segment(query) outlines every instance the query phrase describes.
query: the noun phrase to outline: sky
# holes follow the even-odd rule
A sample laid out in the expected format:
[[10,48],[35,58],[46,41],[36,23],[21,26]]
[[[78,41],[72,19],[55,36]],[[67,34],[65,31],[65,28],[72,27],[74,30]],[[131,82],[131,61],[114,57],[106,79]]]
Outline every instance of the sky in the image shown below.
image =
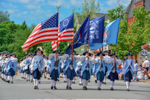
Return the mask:
[[[57,10],[56,6],[60,6],[59,15],[59,21],[63,20],[64,19],[72,14],[72,9],[75,8],[75,12],[79,12],[78,8],[82,9],[82,2],[85,0],[0,0],[0,10],[3,11],[8,11],[10,15],[10,20],[15,22],[17,24],[22,24],[24,20],[29,27],[32,24],[38,24],[47,19],[53,15],[57,12]],[[100,4],[100,13],[107,13],[107,10],[114,8],[116,8],[118,5],[118,0],[96,0],[96,4],[98,1]],[[131,0],[120,0],[119,3],[119,4],[123,4],[126,8],[127,7]]]

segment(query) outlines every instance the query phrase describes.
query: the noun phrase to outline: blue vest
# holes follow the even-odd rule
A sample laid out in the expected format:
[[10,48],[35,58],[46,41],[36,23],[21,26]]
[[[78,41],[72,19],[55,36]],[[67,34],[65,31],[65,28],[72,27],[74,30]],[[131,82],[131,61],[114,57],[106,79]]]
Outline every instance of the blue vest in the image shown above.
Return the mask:
[[[50,72],[51,74],[53,70],[54,70],[56,66],[55,56],[53,56],[53,58],[51,60],[51,67]],[[58,59],[57,62],[57,67],[58,73],[60,76],[60,59]]]
[[35,55],[34,59],[34,63],[33,68],[34,66],[34,72],[37,68],[42,70],[44,66],[42,65],[43,59],[43,58],[39,61],[37,61],[37,57]]
[[[125,69],[125,75],[129,70],[131,73],[133,77],[133,73],[134,65],[133,60],[131,60],[131,64],[129,64],[127,60],[125,60],[126,64]],[[132,66],[129,66],[130,65]],[[131,67],[132,67],[132,68],[131,69]]]
[[93,69],[95,74],[95,78],[97,74],[100,70],[100,66],[101,64],[101,68],[105,75],[105,64],[103,60],[102,61],[102,66],[101,63],[99,61],[101,60],[99,59],[97,63],[94,64],[94,69]]
[[[86,60],[86,57],[82,63],[81,75],[81,77],[83,73],[87,68],[87,66],[88,60]],[[88,70],[91,76],[92,67],[92,64],[90,60],[89,61],[89,66]]]
[[[107,64],[107,70],[108,68],[106,76],[107,76],[111,73],[109,72],[112,72],[114,67],[114,62]],[[118,74],[117,67],[117,62],[115,62],[115,70]]]

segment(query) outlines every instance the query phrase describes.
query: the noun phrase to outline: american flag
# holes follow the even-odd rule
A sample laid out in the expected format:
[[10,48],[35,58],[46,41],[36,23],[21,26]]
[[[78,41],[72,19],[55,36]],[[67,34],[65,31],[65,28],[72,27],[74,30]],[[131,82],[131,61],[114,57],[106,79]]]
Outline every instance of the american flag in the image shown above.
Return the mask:
[[51,42],[51,43],[53,50],[57,50],[57,46],[59,46],[59,43],[65,41],[73,41],[73,38],[74,34],[73,36],[74,32],[74,14],[70,16],[65,19],[59,23],[58,28],[58,43],[57,45],[57,41],[55,41]]
[[43,42],[52,41],[56,41],[58,38],[58,13],[54,14],[53,16],[46,20],[40,23],[35,27],[33,31],[28,38],[22,47],[23,49],[23,51],[27,51],[30,47],[36,44]]

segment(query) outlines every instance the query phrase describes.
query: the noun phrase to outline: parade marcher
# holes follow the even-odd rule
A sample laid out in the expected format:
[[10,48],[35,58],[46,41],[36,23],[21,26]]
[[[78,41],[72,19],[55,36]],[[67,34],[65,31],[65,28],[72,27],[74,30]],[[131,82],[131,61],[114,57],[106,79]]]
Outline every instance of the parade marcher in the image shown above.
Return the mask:
[[24,69],[26,76],[26,81],[30,81],[30,66],[32,59],[32,57],[30,61],[30,59],[29,55],[30,57],[29,53],[26,57],[25,66],[25,71]]
[[10,60],[11,55],[9,54],[6,55],[5,66],[4,64],[5,68],[4,66],[4,72],[5,78],[4,76],[5,81],[9,83],[10,82],[8,78],[9,78],[8,75],[8,70],[7,70],[9,66],[11,63],[11,58]]
[[44,55],[44,58],[45,66],[43,70],[44,76],[45,79],[47,75],[47,70],[46,72],[47,67],[47,63],[48,57]]
[[80,59],[80,60],[77,64],[78,66],[82,66],[81,73],[83,85],[83,90],[87,90],[88,81],[90,80],[92,67],[92,63],[90,57],[92,54],[93,53],[88,53],[88,51],[85,52],[81,55],[83,55]]
[[124,80],[126,83],[127,91],[130,91],[129,87],[130,85],[130,83],[133,78],[134,66],[134,62],[131,57],[132,56],[134,55],[132,53],[128,53],[124,56],[127,56],[127,60],[125,60],[123,68]]
[[98,88],[96,89],[101,90],[101,85],[103,81],[105,73],[105,63],[103,57],[105,54],[104,55],[102,51],[98,52],[96,55],[97,57],[95,59],[96,63],[95,61],[94,67],[94,71],[95,73],[94,74],[96,78],[97,82],[96,80]]
[[3,56],[2,60],[1,61],[2,74],[1,75],[3,81],[4,79],[4,75],[5,77],[4,73],[5,63],[6,56]]
[[31,66],[31,72],[34,78],[33,81],[34,79],[34,89],[38,89],[39,80],[41,76],[41,72],[39,71],[43,71],[42,70],[45,65],[43,64],[45,64],[43,59],[45,59],[41,56],[42,54],[43,53],[41,49],[38,48],[35,52],[36,56],[35,55],[33,59],[32,60],[32,62],[30,68]]
[[72,86],[72,81],[76,75],[75,71],[76,65],[76,58],[74,57],[74,53],[69,55],[71,56],[69,57],[70,56],[66,54],[64,55],[65,57],[66,59],[67,57],[66,61],[66,65],[65,72],[67,76],[67,84],[66,89],[70,89],[71,90],[72,89],[71,84]]
[[59,77],[60,73],[60,63],[59,52],[60,54],[59,50],[56,50],[52,52],[54,53],[49,55],[49,60],[51,60],[51,67],[50,71],[51,83],[51,89],[58,89],[56,87],[56,83]]
[[24,70],[26,58],[27,57],[23,57],[21,63],[20,62],[21,72],[21,78],[24,79],[25,79],[25,75]]
[[29,75],[29,79],[32,83],[33,81],[33,76],[31,72],[31,67],[30,67],[33,57],[33,53],[29,53],[28,55],[28,59],[29,65],[28,64],[29,68],[29,73],[30,71]]
[[10,61],[10,62],[7,66],[9,67],[7,69],[8,81],[9,82],[13,83],[13,78],[16,73],[17,69],[17,67],[18,59],[17,59],[15,54],[13,53],[9,56],[11,56]]
[[[107,62],[105,65],[105,72],[104,79],[102,83],[105,84],[106,84],[106,80],[107,76],[106,74],[108,69],[107,68]],[[105,59],[109,59],[111,57],[107,55],[109,55],[107,50],[105,51],[104,52],[105,56],[104,57]]]
[[108,69],[108,79],[110,79],[110,83],[111,87],[110,90],[115,90],[113,89],[114,83],[114,81],[119,79],[118,76],[117,65],[121,64],[121,61],[119,64],[117,63],[116,54],[114,53],[109,56],[111,56],[110,61],[111,62],[107,65]]

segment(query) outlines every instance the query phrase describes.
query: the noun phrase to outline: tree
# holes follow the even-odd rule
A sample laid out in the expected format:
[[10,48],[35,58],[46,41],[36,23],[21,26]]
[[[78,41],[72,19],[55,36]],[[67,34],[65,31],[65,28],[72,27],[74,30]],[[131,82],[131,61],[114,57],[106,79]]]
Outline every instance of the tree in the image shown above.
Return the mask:
[[7,10],[6,12],[0,11],[0,25],[2,22],[9,21],[10,21],[9,16],[10,18],[10,13],[9,15]]
[[150,41],[150,17],[149,15],[150,11],[148,11],[142,6],[143,7],[138,7],[138,8],[133,10],[134,21],[132,23],[128,29],[129,32],[128,33],[132,39],[131,47],[130,51],[132,50],[133,53],[136,57],[137,55],[141,50],[141,46],[147,43],[149,42],[147,41]]
[[122,14],[124,10],[123,10],[125,6],[121,5],[118,5],[120,6],[110,10],[109,9],[107,14],[110,18],[110,21],[113,21],[120,17],[123,18],[123,15]]

